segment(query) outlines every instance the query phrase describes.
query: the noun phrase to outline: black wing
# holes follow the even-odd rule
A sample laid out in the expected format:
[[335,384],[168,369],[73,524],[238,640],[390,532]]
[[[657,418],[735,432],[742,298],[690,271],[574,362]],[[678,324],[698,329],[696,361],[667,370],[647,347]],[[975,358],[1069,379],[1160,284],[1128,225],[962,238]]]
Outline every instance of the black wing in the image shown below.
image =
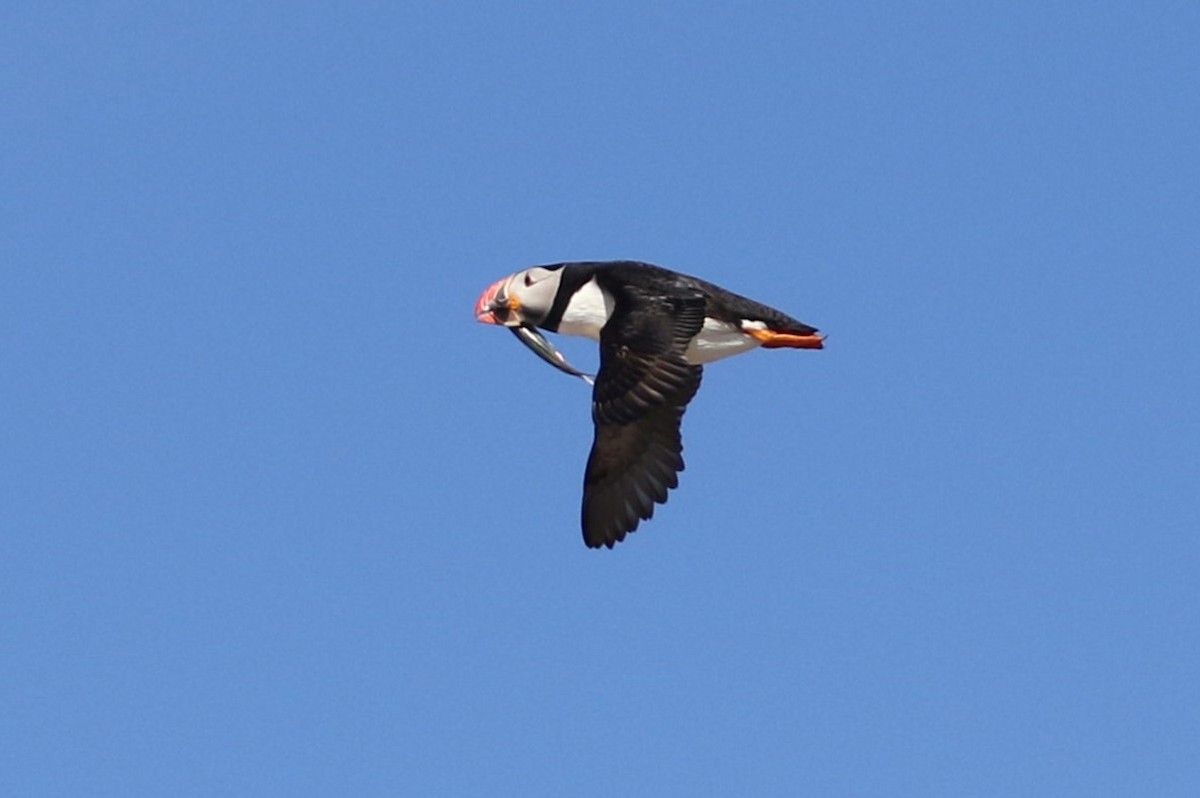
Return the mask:
[[663,297],[630,288],[617,298],[613,314],[601,332],[600,367],[593,390],[593,414],[595,437],[585,472],[582,518],[583,537],[588,547],[613,546],[653,514],[654,504],[667,501],[667,491],[678,486],[677,472],[684,470],[680,425],[686,406],[700,386],[702,367],[688,364],[683,355],[692,337],[701,329],[705,314],[704,296]]

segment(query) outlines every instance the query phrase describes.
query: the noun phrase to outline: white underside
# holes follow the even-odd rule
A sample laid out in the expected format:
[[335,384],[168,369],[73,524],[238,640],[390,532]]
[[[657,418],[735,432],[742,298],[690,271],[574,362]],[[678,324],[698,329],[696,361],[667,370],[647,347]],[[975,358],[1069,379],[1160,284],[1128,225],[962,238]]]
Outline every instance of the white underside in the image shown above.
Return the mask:
[[[764,329],[765,323],[754,321],[742,321],[740,325],[706,319],[700,333],[691,343],[685,353],[685,357],[690,364],[701,364],[708,363],[760,347],[760,342],[742,331],[746,329]],[[584,284],[571,299],[558,326],[558,333],[599,340],[601,330],[611,314],[614,305],[613,298],[599,287],[593,279]]]
[[747,351],[760,346],[759,341],[743,332],[743,329],[766,327],[760,322],[743,322],[740,326],[711,319],[706,319],[700,334],[692,341],[685,353],[685,357],[691,364],[704,364]]

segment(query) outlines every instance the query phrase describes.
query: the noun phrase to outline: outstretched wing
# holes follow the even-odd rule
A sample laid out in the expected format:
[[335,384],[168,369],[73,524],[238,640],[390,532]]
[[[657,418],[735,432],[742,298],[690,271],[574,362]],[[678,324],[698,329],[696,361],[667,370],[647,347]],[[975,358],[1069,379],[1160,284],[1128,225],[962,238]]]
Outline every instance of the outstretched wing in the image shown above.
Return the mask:
[[601,332],[600,367],[593,390],[593,416],[595,436],[585,472],[582,518],[583,537],[588,547],[613,546],[653,514],[655,503],[665,503],[668,491],[678,485],[677,472],[684,470],[680,425],[686,406],[699,388],[703,368],[687,363],[683,355],[691,339],[701,328],[705,313],[705,298],[701,295],[663,298],[630,288],[617,299],[612,316]]

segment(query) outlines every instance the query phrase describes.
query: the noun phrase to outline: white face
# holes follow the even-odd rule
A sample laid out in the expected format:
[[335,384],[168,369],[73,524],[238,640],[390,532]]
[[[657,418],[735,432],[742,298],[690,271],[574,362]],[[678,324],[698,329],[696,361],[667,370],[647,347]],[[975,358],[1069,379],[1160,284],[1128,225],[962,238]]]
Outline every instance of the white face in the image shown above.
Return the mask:
[[540,267],[534,267],[514,274],[507,280],[505,293],[509,297],[516,297],[520,305],[515,314],[527,322],[535,324],[543,320],[550,311],[561,280],[561,272]]

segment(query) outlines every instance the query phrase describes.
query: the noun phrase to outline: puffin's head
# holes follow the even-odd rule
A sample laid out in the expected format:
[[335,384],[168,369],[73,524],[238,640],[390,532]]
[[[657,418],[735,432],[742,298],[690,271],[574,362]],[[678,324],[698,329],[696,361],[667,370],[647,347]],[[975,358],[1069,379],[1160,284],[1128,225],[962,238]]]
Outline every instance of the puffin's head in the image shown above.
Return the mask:
[[546,267],[538,266],[518,272],[491,284],[477,300],[474,311],[478,322],[514,327],[538,325],[549,314],[561,280],[560,267]]

